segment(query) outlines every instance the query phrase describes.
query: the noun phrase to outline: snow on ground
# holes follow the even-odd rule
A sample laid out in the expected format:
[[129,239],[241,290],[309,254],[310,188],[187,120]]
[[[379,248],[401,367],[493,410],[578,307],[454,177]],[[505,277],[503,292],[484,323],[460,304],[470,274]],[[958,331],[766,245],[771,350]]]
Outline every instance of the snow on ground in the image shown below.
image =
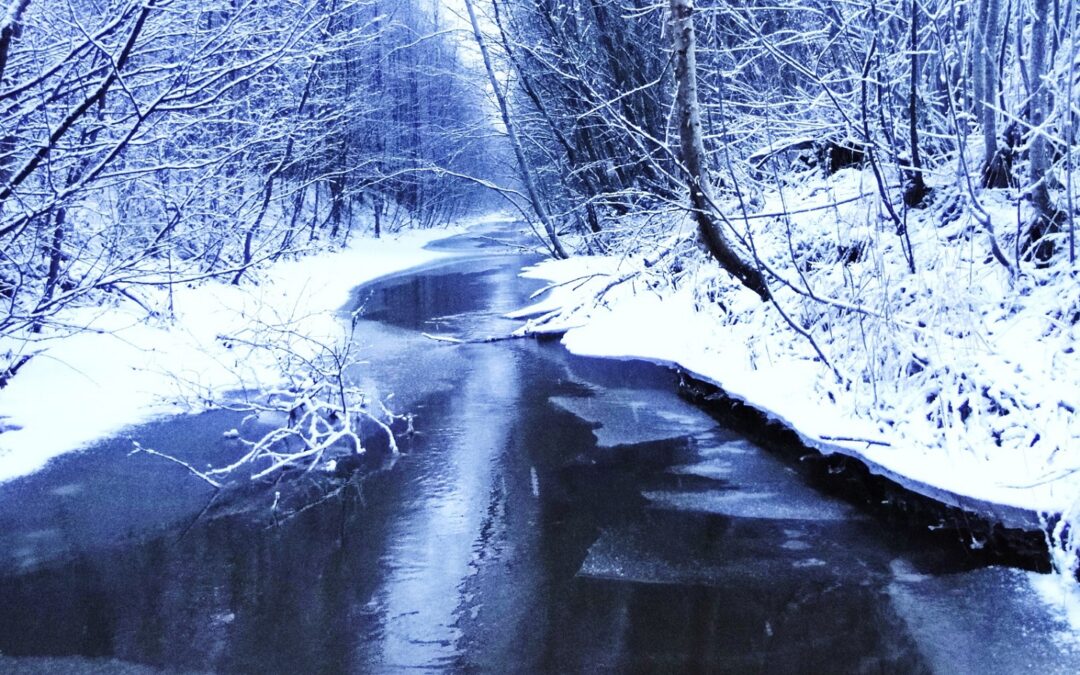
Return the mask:
[[123,428],[165,415],[198,411],[209,397],[241,389],[260,389],[276,384],[282,377],[271,352],[251,347],[250,342],[289,340],[292,349],[302,353],[341,342],[346,326],[339,313],[356,285],[451,255],[422,248],[429,242],[453,235],[461,228],[408,232],[379,239],[355,237],[346,249],[319,252],[297,260],[282,261],[246,278],[240,287],[217,280],[171,288],[158,291],[151,305],[172,308],[171,318],[148,318],[146,311],[133,303],[107,308],[71,308],[56,320],[89,329],[40,342],[40,351],[0,393],[0,474],[0,482],[35,471],[52,458],[118,432]]
[[1027,577],[1031,586],[1038,594],[1041,599],[1068,629],[1060,631],[1060,636],[1063,641],[1071,642],[1074,648],[1080,649],[1080,586],[1067,579],[1058,575],[1047,575],[1028,572]]
[[893,565],[895,578],[887,587],[888,604],[903,622],[930,672],[961,673],[1075,673],[1080,655],[1077,627],[1070,619],[1063,596],[1065,580],[1057,575],[1041,575],[1003,567],[988,567],[955,574],[923,576],[899,559]]
[[[787,219],[763,217],[750,221],[757,251],[798,291],[774,283],[778,308],[739,286],[691,243],[693,227],[676,214],[660,225],[624,224],[641,243],[622,246],[630,253],[544,262],[526,271],[527,276],[549,282],[548,291],[514,317],[530,319],[522,331],[562,333],[568,350],[581,355],[640,359],[677,366],[782,421],[823,452],[842,452],[862,457],[875,470],[927,485],[932,496],[943,490],[962,497],[1038,512],[1069,513],[1080,494],[1080,428],[1073,413],[1080,404],[1075,324],[1080,312],[1078,284],[1066,264],[1044,270],[1025,263],[1017,276],[991,258],[987,233],[971,216],[952,170],[935,177],[931,207],[906,214],[917,272],[909,272],[902,239],[880,209],[871,173],[848,169],[827,180],[817,177],[787,184],[783,195],[766,189],[756,195],[758,213],[803,212]],[[1014,194],[987,191],[979,200],[997,224],[1001,247],[1012,254],[1018,213]],[[801,331],[811,336],[829,362],[827,367]],[[729,203],[728,218],[736,222],[741,208]],[[683,246],[667,260],[655,252]]]

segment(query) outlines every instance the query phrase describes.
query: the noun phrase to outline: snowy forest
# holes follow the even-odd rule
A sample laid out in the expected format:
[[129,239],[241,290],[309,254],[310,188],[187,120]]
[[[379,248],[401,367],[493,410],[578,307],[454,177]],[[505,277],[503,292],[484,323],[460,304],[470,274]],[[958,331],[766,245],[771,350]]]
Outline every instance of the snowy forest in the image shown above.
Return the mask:
[[[342,445],[361,456],[373,427],[396,457],[422,424],[428,399],[408,392],[418,378],[442,382],[436,355],[455,348],[484,368],[484,350],[515,350],[528,338],[557,334],[571,355],[657,363],[706,388],[702,401],[752,409],[818,457],[846,457],[933,502],[987,519],[987,529],[965,534],[964,556],[1000,545],[1022,558],[1013,532],[1032,532],[1044,562],[1026,566],[1063,577],[1070,595],[1080,570],[1080,353],[1080,300],[1075,223],[1080,79],[1076,2],[1065,0],[0,0],[0,448],[0,482],[37,471],[51,458],[176,412],[230,410],[277,420],[253,436],[240,424],[222,431],[244,451],[207,469],[131,436],[134,447],[219,489],[240,469],[261,480],[284,470],[342,475]],[[379,285],[411,268],[491,255],[487,249],[438,248],[471,233],[476,246],[505,246],[517,266],[484,314],[456,294],[482,293],[457,277],[397,295]],[[365,319],[412,330],[424,346],[379,380],[381,345],[366,349],[355,336]],[[603,431],[615,423],[556,389],[550,404]],[[541,461],[523,469],[525,492],[541,499],[549,483]],[[579,575],[613,578],[593,546],[578,556]],[[697,417],[656,394],[657,424]],[[417,325],[392,303],[445,303]],[[524,373],[471,386],[500,393]],[[62,432],[50,420],[66,407],[76,411]],[[382,294],[355,295],[360,283],[376,284]],[[3,666],[5,620],[0,612],[0,670]]]
[[[3,258],[0,286],[5,306],[0,332],[8,336],[66,327],[57,314],[63,307],[120,298],[139,303],[139,288],[216,277],[239,283],[248,267],[292,252],[312,241],[345,242],[357,209],[373,214],[375,227],[397,227],[405,217],[422,227],[443,224],[458,215],[471,184],[440,178],[447,172],[481,176],[490,170],[490,139],[480,93],[459,71],[459,48],[447,32],[438,5],[422,2],[72,2],[25,2],[9,3],[0,36],[0,78],[3,104],[0,167]],[[4,382],[16,372],[27,354],[8,354]]]

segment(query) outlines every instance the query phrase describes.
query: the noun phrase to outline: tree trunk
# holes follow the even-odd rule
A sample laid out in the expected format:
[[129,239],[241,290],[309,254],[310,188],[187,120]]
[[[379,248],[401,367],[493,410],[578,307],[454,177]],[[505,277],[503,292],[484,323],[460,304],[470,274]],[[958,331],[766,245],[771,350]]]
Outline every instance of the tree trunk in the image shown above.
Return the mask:
[[923,201],[927,192],[919,146],[917,104],[918,82],[919,76],[918,43],[919,33],[919,9],[918,0],[911,0],[910,45],[911,49],[910,64],[910,81],[908,106],[909,124],[909,135],[911,158],[911,180],[904,193],[905,204],[910,207],[916,207]]
[[712,215],[713,203],[702,134],[702,125],[698,101],[695,45],[696,39],[693,18],[693,0],[670,0],[674,45],[675,68],[677,84],[677,106],[679,114],[681,153],[688,179],[691,202],[703,242],[722,267],[766,301],[770,296],[767,284],[759,270],[742,259],[729,243],[720,223]]
[[976,119],[981,119],[980,113],[983,103],[986,99],[985,90],[985,84],[986,70],[983,64],[986,57],[986,38],[984,32],[989,0],[978,0],[974,8],[974,16],[970,26],[971,54],[970,68],[971,86],[970,111]]
[[477,44],[480,50],[490,83],[500,110],[501,116],[516,158],[522,181],[526,189],[527,195],[551,242],[553,252],[557,258],[569,258],[568,254],[561,244],[553,222],[542,202],[518,136],[514,122],[510,114],[508,103],[500,87],[488,49],[480,28],[475,11],[473,0],[465,0],[465,4]]
[[[48,250],[49,256],[49,265],[46,277],[44,295],[38,306],[44,306],[51,302],[55,294],[55,290],[59,280],[63,258],[63,246],[65,235],[66,208],[61,206],[57,211],[53,220],[53,229],[50,246]],[[40,332],[41,325],[39,321],[34,327],[34,333]]]
[[1049,115],[1049,91],[1044,80],[1047,70],[1047,34],[1050,0],[1034,0],[1032,7],[1033,12],[1029,64],[1029,81],[1033,92],[1029,106],[1028,124],[1033,135],[1030,147],[1030,167],[1029,180],[1031,200],[1036,212],[1035,220],[1029,232],[1029,239],[1034,248],[1031,252],[1036,259],[1042,262],[1048,261],[1054,252],[1054,245],[1045,236],[1058,231],[1056,213],[1049,191],[1051,179],[1052,158],[1050,145],[1043,127]]
[[1009,165],[1003,151],[999,146],[997,135],[997,109],[999,94],[999,78],[996,55],[999,35],[1002,31],[1001,12],[1001,0],[985,0],[985,9],[978,28],[979,40],[975,46],[976,60],[974,67],[980,70],[982,84],[982,99],[976,102],[977,116],[981,123],[984,145],[984,155],[982,165],[982,183],[984,187],[999,188],[1009,187]]

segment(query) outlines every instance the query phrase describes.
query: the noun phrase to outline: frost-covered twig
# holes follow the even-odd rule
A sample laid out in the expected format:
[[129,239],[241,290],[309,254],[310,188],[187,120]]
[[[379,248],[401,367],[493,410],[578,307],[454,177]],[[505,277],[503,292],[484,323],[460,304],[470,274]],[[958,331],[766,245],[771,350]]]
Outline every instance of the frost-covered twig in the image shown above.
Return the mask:
[[134,448],[129,454],[132,455],[141,453],[161,458],[181,466],[197,477],[219,490],[223,485],[206,474],[194,468],[191,464],[170,455],[143,446],[136,441],[132,441]]

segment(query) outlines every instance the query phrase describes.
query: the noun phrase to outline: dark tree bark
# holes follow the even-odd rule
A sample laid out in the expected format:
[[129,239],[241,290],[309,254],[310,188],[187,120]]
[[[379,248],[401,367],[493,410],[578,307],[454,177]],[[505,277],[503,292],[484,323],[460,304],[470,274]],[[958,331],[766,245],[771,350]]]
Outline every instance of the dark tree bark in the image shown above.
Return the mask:
[[984,187],[1003,188],[1008,186],[1010,177],[1009,165],[1005,150],[1000,147],[997,136],[997,107],[999,103],[999,69],[997,65],[997,52],[998,36],[1002,32],[1001,9],[1001,0],[984,0],[980,3],[977,21],[973,68],[976,72],[976,82],[980,83],[981,98],[975,102],[976,114],[981,123],[984,145],[984,153],[981,172],[981,180]]
[[908,107],[909,125],[909,134],[911,158],[911,171],[910,182],[905,190],[904,197],[905,203],[910,207],[916,207],[922,202],[926,195],[927,190],[923,173],[923,168],[919,145],[918,126],[918,110],[917,103],[919,68],[918,48],[919,42],[919,11],[918,0],[911,0],[910,35],[910,81]]

